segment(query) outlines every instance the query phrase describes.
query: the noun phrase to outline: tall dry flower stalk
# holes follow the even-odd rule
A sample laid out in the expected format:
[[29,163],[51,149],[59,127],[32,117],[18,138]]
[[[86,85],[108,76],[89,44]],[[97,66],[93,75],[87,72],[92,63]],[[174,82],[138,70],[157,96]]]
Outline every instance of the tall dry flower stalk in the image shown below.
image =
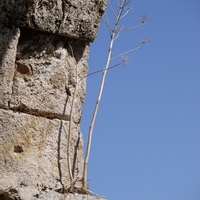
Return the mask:
[[[87,178],[88,162],[90,153],[92,138],[94,126],[102,95],[105,81],[108,70],[120,65],[124,63],[125,64],[129,64],[130,62],[127,55],[128,54],[133,52],[144,46],[148,41],[149,40],[145,37],[137,47],[133,48],[122,53],[116,56],[112,57],[113,47],[114,42],[116,41],[120,34],[124,31],[129,31],[137,28],[140,27],[148,22],[147,16],[143,16],[140,20],[139,24],[138,25],[126,28],[125,27],[120,25],[120,22],[122,18],[126,17],[128,13],[132,10],[131,1],[132,0],[116,0],[117,8],[116,10],[110,1],[111,0],[108,0],[108,5],[115,19],[113,26],[111,25],[106,12],[105,11],[104,17],[103,19],[108,28],[110,36],[109,48],[108,49],[106,63],[103,69],[92,73],[87,75],[89,76],[92,75],[96,73],[102,72],[102,76],[98,94],[95,106],[93,111],[93,115],[91,121],[88,134],[88,138],[86,152],[84,161],[84,165],[82,181],[82,187],[83,191],[87,192]],[[115,59],[121,57],[122,57],[122,61],[117,64],[113,65],[115,66],[110,66],[110,62]]]

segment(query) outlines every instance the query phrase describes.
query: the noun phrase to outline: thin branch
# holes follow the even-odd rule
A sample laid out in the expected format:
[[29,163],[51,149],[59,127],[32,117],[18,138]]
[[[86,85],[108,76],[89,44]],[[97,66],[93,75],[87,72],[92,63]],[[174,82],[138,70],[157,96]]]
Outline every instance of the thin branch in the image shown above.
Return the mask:
[[132,52],[137,50],[142,47],[149,42],[150,42],[149,38],[145,36],[144,38],[143,36],[143,38],[140,45],[137,47],[127,51],[116,56],[111,58],[111,60],[115,59],[124,55]]
[[144,46],[142,44],[137,47],[127,51],[116,56],[111,58],[111,60],[115,59],[129,53],[135,51],[140,48]]
[[103,18],[105,17],[102,18],[104,22],[107,26],[110,34],[110,36],[112,31],[110,25],[108,21],[105,21],[107,20]]
[[126,1],[127,0],[120,0],[120,7],[119,8],[121,9]]
[[126,13],[121,16],[121,19],[125,17],[130,11],[132,9],[131,5],[129,8],[128,6]]
[[120,33],[118,33],[114,39],[115,40],[117,40],[118,36],[119,38]]
[[120,33],[123,28],[123,25],[118,25],[116,28],[115,33]]
[[124,0],[122,4],[123,11],[124,9],[131,1],[132,0],[126,1],[128,0]]
[[103,16],[103,18],[108,25],[109,29],[111,27],[108,19],[107,11],[105,11],[104,15],[106,19],[105,20]]
[[116,0],[116,1],[118,5],[119,8],[120,6],[120,4],[118,0]]
[[113,8],[111,2],[110,4],[110,0],[108,0],[108,3],[110,7],[112,12],[117,19],[117,16]]
[[121,31],[125,31],[135,29],[142,26],[143,24],[140,23],[140,24],[127,28],[122,29]]
[[102,69],[91,73],[86,76],[85,76],[79,80],[79,82],[88,77],[95,74],[102,72],[106,70],[109,70],[114,68],[122,64],[123,62],[123,61],[110,67],[107,68],[109,69]]
[[89,129],[87,145],[86,153],[84,161],[83,171],[82,186],[84,188],[86,188],[87,178],[88,158],[89,159],[91,145],[93,130],[96,117],[101,99],[102,94],[104,86],[106,76],[109,66],[111,60],[111,56],[114,42],[114,40],[116,32],[115,32],[119,23],[120,18],[122,14],[124,7],[120,7],[118,11],[117,17],[115,23],[114,28],[111,35],[109,48],[107,56],[107,61],[103,72],[101,81],[98,95],[92,118]]
[[122,31],[125,31],[134,29],[142,26],[149,22],[148,18],[144,15],[144,16],[141,17],[140,22],[139,24],[131,27],[122,29]]

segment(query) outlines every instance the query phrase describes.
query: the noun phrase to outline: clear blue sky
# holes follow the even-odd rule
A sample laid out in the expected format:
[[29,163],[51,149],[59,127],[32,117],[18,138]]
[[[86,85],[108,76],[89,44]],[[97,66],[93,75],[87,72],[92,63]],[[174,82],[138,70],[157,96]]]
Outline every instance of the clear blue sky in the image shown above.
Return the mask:
[[[105,197],[110,200],[200,200],[200,0],[195,0],[133,0],[134,9],[122,23],[127,27],[136,24],[139,17],[145,13],[150,22],[146,25],[134,31],[122,33],[116,41],[113,56],[128,49],[135,47],[143,36],[148,36],[152,42],[129,56],[132,61],[131,66],[123,66],[110,70],[107,77],[98,115],[94,130],[93,140],[89,162],[89,186],[92,191]],[[105,25],[102,22],[98,36],[91,46],[89,64],[90,72],[104,68],[109,36]],[[81,129],[85,139],[85,143],[93,108],[97,94],[101,74],[88,77],[87,86],[87,92],[81,125]]]

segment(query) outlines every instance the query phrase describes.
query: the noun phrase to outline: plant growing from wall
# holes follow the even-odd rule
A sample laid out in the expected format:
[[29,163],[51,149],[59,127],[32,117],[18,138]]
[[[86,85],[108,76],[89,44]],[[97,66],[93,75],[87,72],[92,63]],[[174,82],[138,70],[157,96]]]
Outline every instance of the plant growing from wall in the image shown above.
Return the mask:
[[[132,0],[116,0],[117,9],[115,9],[109,0],[108,1],[108,5],[115,19],[113,26],[111,25],[106,12],[103,19],[108,28],[110,36],[109,46],[108,49],[106,63],[103,69],[93,72],[89,74],[85,77],[78,79],[78,73],[77,62],[75,65],[75,79],[76,84],[72,96],[72,100],[70,114],[68,134],[67,149],[67,159],[69,175],[71,184],[66,190],[73,193],[75,189],[74,186],[77,180],[78,179],[74,180],[70,159],[70,155],[71,139],[72,131],[73,111],[76,93],[77,93],[77,89],[79,82],[88,77],[97,73],[102,72],[102,76],[98,94],[93,112],[93,114],[90,125],[88,134],[88,138],[85,157],[84,159],[83,174],[82,178],[79,179],[82,181],[82,189],[81,193],[89,193],[87,185],[87,178],[88,162],[90,153],[93,131],[95,122],[104,87],[106,77],[108,70],[112,69],[123,64],[130,64],[130,60],[128,58],[128,54],[133,52],[144,46],[148,42],[148,38],[144,37],[141,42],[137,47],[130,49],[117,55],[112,58],[113,46],[115,42],[119,36],[123,31],[127,31],[135,29],[147,23],[148,21],[147,17],[144,15],[140,20],[138,25],[127,28],[123,28],[120,24],[121,19],[125,17],[130,12],[132,8],[130,4]],[[110,66],[111,61],[115,60],[121,56],[121,61],[115,64]],[[69,43],[69,46],[72,57],[74,57],[73,49]]]
[[[110,1],[111,0],[107,0],[108,4],[113,15],[115,20],[113,25],[111,25],[110,21],[109,21],[107,13],[104,14],[104,18],[103,19],[108,28],[110,36],[109,46],[108,49],[106,62],[105,67],[101,70],[92,73],[87,75],[87,77],[96,73],[102,72],[102,76],[98,94],[93,112],[93,114],[90,125],[88,135],[88,139],[87,144],[86,153],[84,161],[84,165],[82,181],[82,190],[86,192],[87,192],[87,176],[88,162],[89,158],[92,139],[93,131],[94,126],[102,95],[105,81],[108,70],[118,66],[124,63],[125,64],[130,64],[130,62],[127,55],[128,54],[142,47],[148,42],[148,38],[144,37],[140,44],[135,48],[133,48],[122,53],[116,56],[112,57],[113,47],[114,44],[117,39],[122,32],[132,30],[141,26],[147,23],[148,21],[147,17],[145,15],[141,18],[139,23],[138,25],[127,28],[122,27],[120,24],[121,19],[125,17],[131,10],[132,9],[131,4],[131,0],[116,0],[117,8],[116,10],[113,5]],[[111,61],[119,57],[122,57],[122,61],[112,66],[110,66]]]

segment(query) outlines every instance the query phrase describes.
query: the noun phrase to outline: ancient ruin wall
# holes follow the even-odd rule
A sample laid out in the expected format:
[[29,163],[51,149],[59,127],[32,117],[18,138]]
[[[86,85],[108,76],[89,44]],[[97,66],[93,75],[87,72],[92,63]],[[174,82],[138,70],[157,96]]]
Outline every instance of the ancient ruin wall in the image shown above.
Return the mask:
[[[74,179],[77,181],[75,185],[77,193],[81,187],[81,180],[83,165],[83,144],[82,135],[80,129],[80,124],[82,109],[86,88],[86,79],[84,78],[87,74],[88,68],[87,62],[89,50],[89,42],[93,41],[96,36],[99,25],[99,21],[106,7],[105,0],[94,0],[88,1],[76,0],[72,1],[64,0],[14,0],[2,0],[0,3],[0,199],[20,199],[24,200],[37,199],[75,199],[73,194],[61,193],[70,186],[70,181],[67,160],[67,143],[73,94],[77,85],[77,90],[72,117],[72,132],[70,152],[70,157]],[[95,199],[92,196],[80,195],[76,194],[76,199]],[[77,68],[78,70],[78,84],[76,77]]]

